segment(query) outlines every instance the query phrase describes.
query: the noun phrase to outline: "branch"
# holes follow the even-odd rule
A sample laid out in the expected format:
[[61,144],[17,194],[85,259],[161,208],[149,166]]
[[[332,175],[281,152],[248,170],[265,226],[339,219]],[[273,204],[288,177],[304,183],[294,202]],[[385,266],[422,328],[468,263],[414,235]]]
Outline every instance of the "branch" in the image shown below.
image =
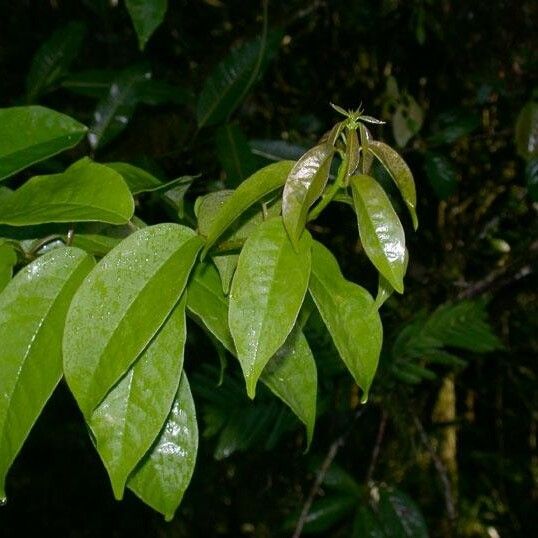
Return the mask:
[[300,538],[314,500],[317,495],[326,475],[341,447],[345,445],[347,438],[353,429],[353,425],[364,412],[366,408],[361,406],[355,413],[348,429],[335,440],[330,446],[326,456],[318,472],[315,480],[311,488],[296,525],[292,538]]
[[375,468],[379,455],[381,445],[384,437],[388,416],[387,412],[383,409],[382,413],[378,431],[370,463],[366,477],[366,482],[367,484],[371,482]]

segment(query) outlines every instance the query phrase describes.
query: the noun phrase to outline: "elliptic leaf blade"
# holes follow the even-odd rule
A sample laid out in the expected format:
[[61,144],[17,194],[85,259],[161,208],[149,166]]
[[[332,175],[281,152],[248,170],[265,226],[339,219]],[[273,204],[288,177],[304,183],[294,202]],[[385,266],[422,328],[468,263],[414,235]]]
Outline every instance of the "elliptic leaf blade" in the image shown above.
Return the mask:
[[169,413],[178,388],[183,366],[183,358],[186,335],[185,314],[185,293],[168,319],[141,355],[120,381],[109,393],[92,414],[89,425],[94,435],[97,449],[108,471],[116,499],[121,499],[126,482],[130,474],[157,437]]
[[296,246],[305,226],[309,209],[321,194],[328,180],[332,158],[335,150],[333,145],[327,142],[309,149],[295,164],[288,176],[284,187],[282,211],[285,227],[294,245]]
[[230,292],[229,325],[246,382],[248,396],[254,397],[256,384],[266,364],[284,343],[295,323],[307,289],[310,270],[310,259],[311,238],[309,234],[304,234],[295,251],[290,241],[280,218],[273,218],[260,225],[254,234],[248,238],[241,252]]
[[161,24],[166,14],[167,8],[167,0],[126,0],[126,6],[133,23],[138,39],[140,51],[144,49],[147,42],[155,31]]
[[87,132],[87,127],[68,116],[47,108],[39,106],[25,106],[0,109],[0,181],[38,162],[53,156],[76,145]]
[[173,403],[172,408],[159,436],[146,456],[129,480],[128,487],[147,504],[164,515],[167,522],[172,519],[177,508],[191,479],[195,465],[198,446],[198,430],[194,403],[186,374],[183,373],[176,398]]
[[222,206],[217,215],[211,224],[207,231],[206,242],[204,249],[205,254],[215,242],[244,211],[270,193],[283,186],[290,171],[294,165],[294,161],[281,161],[269,165],[259,170],[242,183],[239,186]]
[[59,248],[41,256],[21,270],[0,294],[0,340],[2,344],[0,355],[0,451],[0,500],[5,498],[4,483],[6,474],[36,420],[60,379],[62,374],[61,338],[69,305],[75,292],[94,264],[93,258],[77,248]]
[[416,192],[414,180],[411,172],[408,166],[399,154],[389,146],[382,142],[372,140],[368,142],[368,150],[378,159],[388,172],[399,189],[412,218],[413,225],[415,230],[418,228],[418,221],[416,213]]
[[399,219],[392,206],[391,202],[381,186],[370,176],[362,175],[352,177],[351,182],[354,203],[358,221],[359,233],[366,254],[378,270],[399,293],[403,293],[403,279],[405,272],[405,234]]
[[336,260],[327,248],[315,240],[312,247],[312,268],[309,289],[313,299],[341,357],[357,383],[365,393],[363,399],[366,398],[377,368],[382,342],[382,327],[380,318],[371,296],[365,289],[344,279]]
[[146,347],[163,324],[181,296],[202,243],[191,229],[175,224],[160,224],[141,229],[129,236],[103,258],[85,281],[75,296],[69,310],[63,344],[65,377],[85,417],[89,418],[91,413]]
[[106,166],[93,162],[88,158],[84,158],[72,165],[64,173],[33,177],[8,197],[0,201],[0,223],[15,226],[24,226],[48,223],[66,223],[96,221],[114,224],[126,224],[134,214],[134,203],[131,193],[120,175]]

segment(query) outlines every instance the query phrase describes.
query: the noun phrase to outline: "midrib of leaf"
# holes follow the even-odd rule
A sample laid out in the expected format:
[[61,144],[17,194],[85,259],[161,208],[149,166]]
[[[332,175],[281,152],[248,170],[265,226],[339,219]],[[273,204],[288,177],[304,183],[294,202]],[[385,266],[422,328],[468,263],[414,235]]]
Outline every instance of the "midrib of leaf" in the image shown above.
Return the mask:
[[[27,348],[17,374],[9,399],[8,407],[6,411],[4,420],[0,427],[3,439],[5,440],[5,427],[8,421],[12,408],[11,404],[13,396],[18,388],[22,374],[28,362],[28,358],[33,348],[33,346],[43,326],[59,300],[63,297],[63,292],[65,288],[77,274],[83,265],[83,261],[82,259],[77,268],[64,283],[59,292],[46,311],[44,315],[38,324]],[[51,279],[62,280],[60,277],[54,277]]]
[[[130,324],[127,319],[138,301],[144,295],[144,291],[151,285],[158,276],[168,265],[172,260],[176,262],[176,257],[189,243],[198,238],[194,236],[186,241],[165,260],[158,268],[155,272],[152,278],[147,281],[129,303],[121,319],[114,329],[101,353],[98,361],[91,375],[90,380],[85,395],[85,400],[92,391],[96,382],[96,375],[100,368],[102,363],[102,359],[108,350],[118,331],[125,324]],[[147,348],[155,336],[170,316],[174,308],[180,300],[186,286],[186,281],[182,289],[178,295],[177,299],[169,313],[164,318],[148,342],[133,360],[127,365],[127,369],[132,366],[141,355]],[[91,413],[99,406],[110,391],[109,389],[93,406],[89,411]],[[192,258],[191,266],[191,270],[196,258],[196,256]]]
[[[97,209],[101,211],[105,214],[121,217],[123,219],[125,218],[122,214],[105,208],[96,204],[92,205],[85,204],[81,203],[69,202],[60,202],[58,203],[49,203],[45,205],[29,207],[28,210],[35,209],[39,209],[38,213],[44,209],[50,208],[61,207],[70,207],[77,208],[81,207],[88,208],[93,208]],[[25,215],[25,211],[20,211],[11,214],[9,218],[14,218]],[[0,216],[0,222],[2,219]]]
[[[284,249],[284,243],[282,240],[278,248],[278,253],[276,258],[276,262],[271,273],[271,285],[268,292],[265,296],[265,300],[264,305],[263,315],[259,324],[260,336],[262,334],[261,330],[266,325],[267,319],[268,309],[266,308],[269,303],[269,297],[271,296],[275,281],[274,276],[277,272],[281,256]],[[253,363],[258,360],[259,344],[261,337],[260,337],[257,345]],[[251,364],[248,374],[251,375],[254,364]]]
[[[71,138],[79,135],[83,135],[88,129],[82,129],[79,131],[67,134],[31,146],[6,154],[0,155],[0,172],[1,174],[2,161],[7,160],[11,160],[22,154],[28,152],[30,147],[33,152],[39,148],[54,143],[59,142],[66,139],[69,143]],[[0,177],[0,182],[25,167],[30,166],[43,158],[41,157],[32,157],[32,162],[28,165],[22,165],[22,168],[17,168],[16,170],[9,172],[9,176]],[[51,157],[62,152],[65,148],[60,148],[49,156]]]
[[358,189],[354,189],[360,200],[363,212],[366,217],[367,224],[370,230],[371,235],[373,236],[376,247],[381,251],[383,259],[385,260],[390,273],[395,281],[398,281],[398,278],[393,268],[393,264],[387,259],[385,255],[385,251],[383,245],[379,239],[377,232],[368,213],[362,194]]

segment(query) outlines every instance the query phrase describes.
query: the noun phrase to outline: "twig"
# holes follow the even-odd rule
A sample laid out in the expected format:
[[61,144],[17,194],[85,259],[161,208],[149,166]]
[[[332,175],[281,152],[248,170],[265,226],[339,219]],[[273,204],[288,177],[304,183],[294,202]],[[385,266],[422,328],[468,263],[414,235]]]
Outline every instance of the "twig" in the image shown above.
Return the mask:
[[416,427],[419,432],[420,438],[428,452],[433,462],[442,483],[446,510],[451,525],[456,521],[456,511],[450,481],[445,466],[436,453],[430,442],[428,435],[416,414],[413,418]]
[[367,484],[371,482],[375,468],[379,455],[381,445],[384,437],[388,416],[387,412],[383,409],[382,413],[378,431],[371,459],[366,478],[366,482]]
[[356,411],[350,425],[347,430],[336,439],[330,446],[326,456],[318,472],[315,480],[311,488],[296,525],[292,538],[300,538],[314,500],[318,493],[327,473],[340,449],[345,443],[353,428],[353,425],[364,412],[366,408],[363,406]]

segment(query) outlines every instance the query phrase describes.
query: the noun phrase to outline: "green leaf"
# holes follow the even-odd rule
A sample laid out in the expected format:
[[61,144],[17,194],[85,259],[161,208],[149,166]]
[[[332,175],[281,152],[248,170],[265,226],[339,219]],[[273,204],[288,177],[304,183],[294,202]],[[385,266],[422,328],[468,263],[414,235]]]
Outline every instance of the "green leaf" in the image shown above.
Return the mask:
[[[376,308],[379,309],[394,292],[394,288],[386,278],[381,274],[379,274],[377,295],[375,301]],[[409,258],[408,249],[405,250],[404,267],[404,275],[407,271],[407,269]]]
[[[325,533],[338,523],[347,518],[356,506],[358,502],[356,497],[347,495],[330,495],[313,502],[306,519],[303,531],[306,534],[316,534]],[[285,524],[285,528],[291,530],[295,527],[299,514],[295,514],[287,520]]]
[[147,504],[164,515],[167,522],[172,519],[177,508],[191,479],[195,465],[198,446],[198,430],[194,403],[186,375],[183,373],[177,395],[167,420],[162,429],[160,435],[147,455],[129,480],[128,487]]
[[161,24],[166,14],[167,8],[167,0],[126,0],[126,6],[133,23],[136,32],[138,37],[140,51],[144,49],[147,42],[155,31]]
[[0,294],[0,340],[2,344],[0,355],[0,454],[0,501],[5,499],[4,481],[7,472],[48,399],[62,376],[61,340],[68,308],[75,291],[94,264],[93,259],[81,250],[73,248],[60,248],[44,255],[22,269]]
[[290,241],[280,218],[273,218],[263,223],[247,240],[241,252],[230,292],[229,325],[246,382],[248,396],[254,398],[257,381],[268,361],[284,343],[295,323],[307,289],[310,270],[310,253],[311,239],[309,234],[304,234],[295,251]]
[[262,374],[261,381],[270,388],[273,393],[288,405],[301,421],[305,424],[307,433],[307,447],[311,445],[316,417],[317,377],[317,368],[312,352],[303,333],[296,327],[291,333],[284,344],[269,361]]
[[13,272],[13,268],[17,262],[17,255],[13,247],[11,244],[0,239],[0,292],[2,291],[11,279]]
[[442,154],[431,152],[426,152],[425,159],[425,171],[429,181],[435,193],[440,200],[445,200],[451,196],[456,192],[458,184],[457,179],[457,173],[450,160]]
[[416,213],[416,193],[414,181],[411,171],[405,162],[396,151],[389,146],[381,142],[371,140],[368,144],[368,149],[381,163],[388,172],[399,189],[411,216],[415,231],[418,226],[418,221]]
[[15,226],[24,226],[47,223],[67,223],[89,221],[99,221],[114,224],[125,224],[133,216],[134,202],[127,186],[119,174],[106,166],[93,162],[88,158],[84,158],[69,167],[64,173],[33,177],[8,197],[0,200],[0,223]]
[[236,355],[235,345],[228,324],[228,299],[223,293],[218,273],[214,267],[210,264],[202,263],[197,266],[189,282],[187,290],[187,308],[190,313],[208,329],[210,333],[214,335],[229,352]]
[[272,31],[267,37],[264,32],[262,38],[245,44],[241,48],[235,49],[218,65],[205,82],[197,103],[197,119],[199,127],[213,125],[227,120],[242,102],[248,92],[265,70],[269,62],[278,50],[281,38],[281,31]]
[[151,78],[151,72],[144,66],[134,66],[124,70],[114,79],[106,96],[99,101],[93,116],[94,120],[91,126],[88,138],[90,145],[94,150],[108,143],[120,134],[127,126],[140,99],[140,86]]
[[66,74],[71,64],[78,54],[86,33],[85,25],[79,22],[71,22],[56,31],[42,44],[33,58],[31,66],[26,79],[27,102],[33,102],[50,89]]
[[226,174],[226,186],[236,187],[256,170],[257,164],[256,159],[251,151],[246,137],[240,128],[234,124],[227,123],[218,128],[216,134],[216,150],[219,161]]
[[315,240],[312,249],[312,270],[309,287],[313,299],[343,361],[364,393],[363,400],[366,400],[378,363],[382,341],[382,327],[379,315],[372,298],[365,289],[344,279],[336,260],[327,248]]
[[120,162],[103,163],[112,169],[122,176],[124,180],[127,184],[130,190],[133,195],[154,190],[159,188],[163,185],[161,181],[151,174],[143,169],[128,163]]
[[422,514],[413,501],[404,493],[394,488],[388,487],[379,487],[379,501],[374,507],[386,537],[405,538],[428,538],[428,533],[427,528]]
[[207,253],[210,248],[216,241],[229,227],[237,219],[251,206],[262,199],[270,193],[283,186],[286,180],[288,174],[294,165],[294,161],[281,161],[269,165],[259,170],[242,183],[229,198],[219,211],[211,225],[206,232],[206,243],[204,248],[203,255]]
[[283,205],[282,210],[284,224],[292,242],[296,247],[305,226],[309,209],[321,194],[327,182],[335,147],[328,143],[324,143],[309,150],[297,161],[287,177],[283,193]]
[[361,506],[357,512],[354,522],[353,529],[352,538],[388,538],[372,510],[366,506]]
[[400,294],[404,292],[403,278],[405,273],[405,236],[403,228],[396,214],[388,197],[381,186],[370,176],[361,175],[352,177],[351,184],[355,208],[357,215],[360,238],[366,254],[378,270]]
[[[264,220],[280,214],[281,208],[281,202],[280,198],[271,203],[264,204],[258,208],[254,206],[246,210],[230,227],[221,239],[231,245],[237,244],[238,248],[230,250],[238,250],[241,243],[245,241]],[[210,230],[221,209],[233,194],[232,190],[223,190],[211,193],[197,200],[195,211],[198,221],[198,231],[202,236],[206,236]],[[219,272],[224,292],[228,295],[232,280],[240,255],[232,253],[215,254],[211,257]]]
[[361,173],[366,174],[370,172],[374,158],[372,153],[368,151],[369,142],[373,139],[368,129],[361,123],[359,123],[359,131],[361,151]]
[[16,107],[0,109],[0,181],[38,162],[53,156],[78,144],[87,131],[86,127],[68,116],[40,106],[30,106],[26,107]]
[[201,245],[201,241],[192,230],[177,224],[160,224],[141,229],[127,238],[102,259],[85,281],[75,296],[69,311],[64,338],[64,368],[66,379],[84,415],[87,419],[110,389],[125,373],[159,330],[180,298]]
[[291,143],[283,140],[259,139],[249,140],[249,145],[253,154],[269,161],[292,160],[298,160],[308,149],[307,147]]
[[186,335],[185,316],[185,294],[161,329],[122,379],[109,393],[92,414],[89,424],[95,437],[97,449],[108,471],[116,499],[121,499],[127,479],[137,464],[148,450],[158,435],[169,413],[178,388],[183,366],[183,358]]
[[446,144],[450,144],[465,136],[469,135],[473,131],[480,126],[480,116],[468,110],[462,109],[455,109],[441,114],[435,119],[434,126],[434,133],[429,139],[430,145]]
[[[114,80],[118,75],[118,71],[109,69],[90,69],[70,74],[62,81],[62,87],[76,94],[95,99],[102,99],[107,95]],[[150,80],[142,80],[137,86],[137,101],[152,106],[157,106],[170,103],[178,105],[192,104],[193,96],[191,91],[185,88],[168,83],[164,81],[148,79]]]
[[[295,328],[285,343],[269,361],[260,378],[299,418],[306,425],[308,445],[312,437],[316,414],[317,372],[315,363],[307,342],[303,334]],[[229,302],[222,290],[218,275],[214,267],[208,264],[200,264],[194,272],[188,286],[187,295],[187,308],[197,321],[203,324],[212,335],[233,355],[238,356],[228,323]]]
[[73,73],[69,73],[62,81],[61,86],[69,91],[82,96],[96,99],[100,99],[106,96],[114,79],[118,73],[115,69],[89,69]]
[[516,146],[518,153],[523,159],[528,160],[538,157],[538,102],[533,101],[529,101],[520,112],[517,119],[515,136]]

